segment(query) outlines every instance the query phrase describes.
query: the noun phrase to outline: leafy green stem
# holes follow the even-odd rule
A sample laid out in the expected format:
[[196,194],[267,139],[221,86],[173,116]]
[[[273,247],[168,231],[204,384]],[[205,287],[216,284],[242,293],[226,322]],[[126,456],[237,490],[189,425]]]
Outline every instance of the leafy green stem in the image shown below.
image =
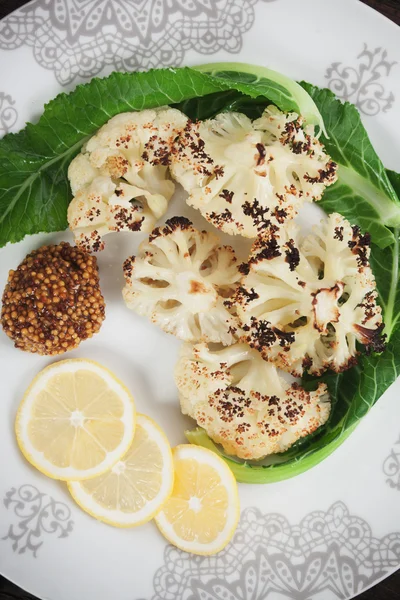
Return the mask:
[[343,435],[324,446],[315,452],[303,452],[300,457],[275,465],[268,465],[240,462],[224,454],[219,449],[207,435],[203,429],[198,427],[192,430],[185,431],[185,435],[189,442],[209,449],[219,455],[229,466],[238,482],[244,483],[261,484],[277,482],[295,476],[316,465],[327,457],[349,437],[356,427],[358,423],[353,423],[346,431]]
[[253,96],[262,96],[275,103],[284,110],[294,110],[303,116],[307,122],[316,125],[326,134],[324,121],[313,99],[296,81],[278,72],[263,66],[259,66],[243,63],[230,62],[226,63],[207,63],[194,68],[199,71],[208,74],[217,79],[221,79],[230,85],[230,87]]
[[398,292],[399,278],[399,228],[394,229],[394,236],[395,240],[393,246],[392,253],[393,257],[392,261],[391,278],[389,295],[385,303],[385,318],[386,332],[389,339],[399,319],[399,314],[394,315],[394,310],[396,298]]
[[362,176],[351,168],[341,165],[340,164],[338,172],[340,182],[353,190],[353,193],[357,193],[364,201],[370,205],[372,209],[383,224],[389,227],[400,227],[400,202],[396,203],[381,190],[374,186],[370,180]]

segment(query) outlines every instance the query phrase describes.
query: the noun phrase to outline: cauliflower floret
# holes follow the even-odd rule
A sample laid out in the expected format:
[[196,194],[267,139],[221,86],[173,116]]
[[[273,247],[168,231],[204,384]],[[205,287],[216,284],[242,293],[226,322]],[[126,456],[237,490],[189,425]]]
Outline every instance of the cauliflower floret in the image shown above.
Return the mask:
[[68,177],[73,195],[75,196],[79,190],[88,185],[99,175],[98,169],[92,166],[89,155],[88,154],[80,153],[71,162],[68,169]]
[[128,113],[121,113],[114,117],[97,132],[86,144],[81,153],[71,162],[68,172],[72,191],[75,196],[68,209],[68,220],[77,244],[87,250],[100,250],[104,248],[103,236],[112,231],[151,231],[155,223],[166,211],[175,188],[174,184],[169,178],[168,162],[173,142],[178,134],[187,122],[187,118],[179,110],[168,108],[160,108]]
[[128,307],[142,315],[148,317],[165,331],[173,334],[184,341],[201,341],[220,342],[225,345],[233,343],[237,329],[237,321],[224,304],[225,300],[231,296],[240,278],[235,253],[230,246],[221,246],[217,237],[211,233],[197,231],[189,220],[183,217],[174,217],[166,222],[165,226],[154,229],[148,240],[140,245],[138,256],[127,259],[124,264],[126,284],[123,290],[123,296]]
[[237,343],[229,347],[212,349],[204,344],[184,345],[175,370],[175,380],[179,391],[182,412],[194,418],[214,441],[221,444],[226,452],[248,460],[257,460],[274,453],[284,452],[299,439],[313,432],[327,421],[330,411],[330,403],[326,385],[320,382],[317,390],[308,392],[295,382],[291,384],[281,377],[273,364],[263,360],[259,353],[243,343]]
[[366,345],[367,351],[382,351],[384,346],[381,334],[383,328],[381,309],[376,303],[377,294],[374,277],[369,265],[370,239],[368,234],[362,235],[357,225],[353,227],[340,214],[332,214],[310,235],[300,242],[298,227],[293,223],[278,231],[271,228],[266,236],[255,242],[248,265],[241,265],[242,272],[246,273],[233,301],[237,303],[237,311],[245,332],[244,339],[267,359],[273,360],[282,368],[298,376],[306,369],[317,376],[329,368],[339,373],[356,363],[357,349],[356,342]]
[[240,234],[248,238],[256,237],[270,222],[279,226],[295,216],[304,201],[319,200],[325,188],[336,180],[336,165],[325,152],[323,146],[314,136],[314,126],[303,127],[303,119],[294,113],[285,114],[273,106],[269,106],[260,118],[253,122],[243,114],[230,112],[220,114],[214,119],[194,123],[189,121],[176,142],[174,152],[171,156],[171,174],[189,193],[188,204],[200,210],[201,214],[216,227],[229,234]]

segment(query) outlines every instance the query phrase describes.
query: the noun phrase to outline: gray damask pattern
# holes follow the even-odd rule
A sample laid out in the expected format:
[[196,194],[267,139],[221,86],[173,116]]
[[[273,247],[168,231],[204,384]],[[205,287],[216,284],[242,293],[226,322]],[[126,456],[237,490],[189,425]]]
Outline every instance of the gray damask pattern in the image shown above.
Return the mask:
[[390,453],[385,460],[383,464],[383,472],[386,477],[386,483],[392,488],[400,491],[400,435],[398,440],[393,447]]
[[[242,46],[242,35],[252,27],[255,16],[254,6],[260,0],[34,0],[33,2],[10,15],[0,23],[0,47],[7,50],[17,48],[25,44],[32,47],[36,61],[45,68],[53,70],[60,85],[66,85],[77,77],[90,78],[97,74],[107,65],[111,65],[114,70],[129,71],[159,67],[177,66],[182,64],[186,51],[193,49],[204,55],[213,54],[222,48],[230,53],[238,53]],[[261,0],[265,2],[272,2],[277,0]]]
[[41,493],[35,486],[26,484],[18,488],[13,488],[7,492],[3,501],[5,507],[13,512],[12,520],[7,533],[1,540],[11,540],[13,550],[19,554],[29,551],[36,557],[39,549],[43,544],[48,534],[56,534],[58,538],[67,538],[73,529],[73,523],[70,509],[65,503],[57,501],[46,494]]
[[369,116],[375,116],[381,111],[386,112],[391,108],[395,99],[393,93],[386,88],[386,80],[392,69],[398,63],[389,61],[387,51],[380,47],[371,50],[365,43],[364,48],[357,58],[358,64],[345,66],[340,62],[334,62],[327,70],[325,76],[328,81],[329,88],[340,98],[346,101],[350,101],[358,107],[360,111]]
[[18,113],[15,107],[15,102],[11,96],[3,92],[0,92],[0,138],[4,135],[9,132],[16,122],[18,117]]
[[154,576],[154,600],[265,600],[278,598],[282,600],[341,600],[352,597],[397,566],[400,559],[400,532],[390,534],[380,539],[373,537],[370,526],[361,518],[350,514],[345,504],[337,502],[326,511],[317,511],[309,514],[297,525],[292,526],[282,514],[262,514],[257,508],[249,508],[243,511],[240,523],[232,543],[221,554],[211,557],[197,557],[184,553],[169,545],[164,554],[165,563]]

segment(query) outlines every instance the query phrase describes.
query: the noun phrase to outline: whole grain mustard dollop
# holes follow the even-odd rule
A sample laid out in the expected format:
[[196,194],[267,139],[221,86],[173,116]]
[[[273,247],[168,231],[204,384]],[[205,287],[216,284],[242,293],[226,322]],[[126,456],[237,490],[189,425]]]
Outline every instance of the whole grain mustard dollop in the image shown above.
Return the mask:
[[26,257],[15,271],[10,270],[7,284],[4,291],[2,301],[1,324],[6,334],[13,340],[16,347],[25,351],[46,355],[61,354],[78,346],[81,342],[98,332],[105,317],[105,303],[100,288],[97,261],[95,257],[67,243],[63,242],[58,245],[43,246]]

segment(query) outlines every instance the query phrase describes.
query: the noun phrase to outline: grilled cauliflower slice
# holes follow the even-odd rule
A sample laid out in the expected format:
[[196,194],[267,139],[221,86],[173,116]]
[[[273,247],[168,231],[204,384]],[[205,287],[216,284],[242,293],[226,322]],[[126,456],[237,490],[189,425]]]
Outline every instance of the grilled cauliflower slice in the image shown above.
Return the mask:
[[270,454],[284,452],[299,439],[313,432],[327,421],[330,411],[330,403],[326,385],[320,382],[317,390],[308,392],[297,383],[290,384],[280,376],[274,364],[264,361],[259,353],[243,343],[237,343],[227,348],[212,349],[203,343],[194,345],[184,345],[175,370],[175,380],[179,391],[182,412],[194,418],[213,440],[222,445],[226,452],[248,460],[261,459]]
[[194,123],[189,121],[176,143],[174,152],[171,156],[171,171],[174,177],[189,193],[188,204],[200,210],[201,214],[216,227],[229,234],[239,234],[250,238],[255,237],[271,222],[278,226],[295,216],[304,201],[319,200],[325,188],[336,180],[336,165],[325,152],[323,146],[314,136],[314,126],[303,126],[303,119],[294,113],[285,114],[273,106],[269,106],[260,118],[253,122],[243,114],[230,112],[220,114],[214,119]]
[[68,208],[68,222],[74,234],[77,245],[87,250],[100,250],[104,248],[103,236],[112,231],[151,231],[155,223],[166,211],[175,188],[174,183],[169,179],[168,162],[173,142],[188,120],[179,110],[168,108],[160,108],[128,113],[121,113],[111,119],[86,144],[81,153],[71,162],[68,172],[71,187],[74,197]]
[[273,360],[282,368],[299,377],[304,369],[317,376],[329,368],[338,373],[357,363],[357,342],[366,346],[367,351],[383,351],[384,345],[381,333],[383,328],[381,310],[376,301],[377,296],[374,277],[369,265],[370,241],[369,234],[362,235],[358,226],[352,227],[347,220],[338,214],[332,214],[310,235],[300,242],[297,226],[293,223],[277,232],[272,227],[266,237],[255,242],[248,265],[242,266],[241,270],[246,273],[236,294],[237,311],[244,328],[246,341],[261,353],[264,358]]
[[197,231],[189,220],[183,217],[174,217],[166,222],[165,226],[157,228],[151,234],[148,241],[141,244],[138,256],[127,259],[124,264],[126,284],[123,290],[123,296],[128,307],[149,318],[167,332],[173,334],[184,341],[199,341],[220,342],[225,345],[233,343],[237,329],[237,320],[228,310],[224,303],[232,294],[240,278],[235,253],[230,246],[221,246],[217,237],[211,233]]

